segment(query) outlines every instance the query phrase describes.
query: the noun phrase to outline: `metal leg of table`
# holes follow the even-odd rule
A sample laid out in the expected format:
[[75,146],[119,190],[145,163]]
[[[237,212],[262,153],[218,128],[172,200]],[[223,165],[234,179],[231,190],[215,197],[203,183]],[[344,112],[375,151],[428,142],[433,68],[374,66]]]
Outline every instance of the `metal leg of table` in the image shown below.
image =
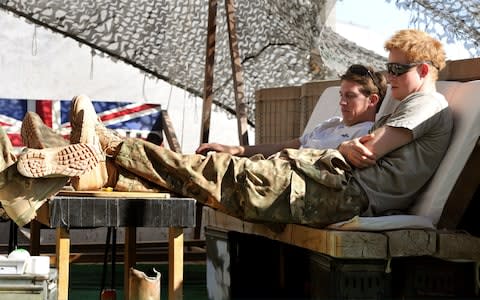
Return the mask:
[[130,289],[129,284],[130,268],[135,266],[136,260],[136,227],[126,227],[125,230],[124,265],[124,299],[129,300]]

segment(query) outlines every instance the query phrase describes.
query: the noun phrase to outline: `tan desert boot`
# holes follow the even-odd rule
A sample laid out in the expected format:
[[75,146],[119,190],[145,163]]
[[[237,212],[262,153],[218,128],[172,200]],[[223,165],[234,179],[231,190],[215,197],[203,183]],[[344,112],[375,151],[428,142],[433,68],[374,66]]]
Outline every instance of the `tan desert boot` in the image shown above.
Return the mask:
[[26,178],[19,173],[16,162],[16,158],[12,151],[13,149],[11,143],[2,127],[0,127],[0,150],[2,154],[0,158],[0,200],[5,211],[10,218],[19,226],[23,226],[31,221],[36,215],[36,210],[45,202],[47,198],[57,193],[68,181],[69,177],[47,178]]
[[63,188],[69,179],[68,177],[44,178],[27,178],[19,174],[16,164],[4,171],[7,180],[0,185],[0,200],[3,207],[8,215],[17,225],[21,227],[28,223],[35,218],[37,209],[41,207],[46,202],[48,198],[54,195]]
[[[100,148],[99,138],[95,132],[95,126],[98,119],[94,108],[88,96],[84,95],[80,95],[73,98],[71,103],[70,120],[72,131],[71,129],[70,142],[71,144],[82,143],[96,145],[94,146]],[[104,160],[90,171],[84,174],[71,179],[71,183],[75,190],[97,190],[103,187],[107,183],[108,175],[105,160]]]
[[62,147],[39,149],[32,149],[26,148],[18,157],[17,164],[17,168],[20,174],[26,177],[32,178],[53,177],[67,177],[80,176],[89,172],[97,167],[101,162],[105,160],[103,153],[97,148],[90,144],[73,144]]
[[[75,97],[72,101],[71,119],[72,125],[71,144],[77,141],[86,142],[90,142],[89,138],[84,138],[92,135],[91,130],[92,124],[94,124],[95,132],[100,144],[102,151],[109,157],[113,157],[123,142],[124,139],[115,131],[106,127],[97,116],[92,103],[87,96],[82,95]],[[107,180],[103,186],[106,187],[111,187],[116,191],[145,192],[157,192],[163,190],[158,188],[154,185],[143,179],[123,169],[117,167],[113,161],[107,161],[106,165],[107,173]],[[72,178],[72,184],[76,190],[85,190],[86,183],[78,184],[74,178]],[[85,179],[86,175],[82,175],[80,182],[90,182]]]
[[149,300],[160,299],[161,288],[160,283],[161,274],[157,270],[153,269],[154,276],[149,276],[143,272],[130,267],[129,286],[129,295],[128,299],[135,300]]
[[65,146],[69,144],[69,142],[51,128],[45,125],[42,120],[40,116],[34,112],[27,112],[22,122],[21,131],[21,135],[23,143],[26,147],[36,149],[41,149],[55,147],[60,147]]

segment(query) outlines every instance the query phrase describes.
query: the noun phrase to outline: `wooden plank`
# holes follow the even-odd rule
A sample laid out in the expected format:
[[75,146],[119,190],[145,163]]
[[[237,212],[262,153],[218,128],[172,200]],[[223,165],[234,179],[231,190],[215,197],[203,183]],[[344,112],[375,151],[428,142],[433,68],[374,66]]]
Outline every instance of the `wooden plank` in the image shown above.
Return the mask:
[[178,227],[169,227],[169,269],[168,298],[169,299],[177,300],[182,299],[183,295],[183,252],[184,242],[183,229]]
[[[130,296],[130,285],[129,287],[130,280],[129,275],[130,277],[130,268],[135,266],[136,260],[136,227],[125,227],[125,232],[124,263],[124,290],[125,300],[129,300]],[[130,300],[136,300],[135,298]]]
[[56,265],[58,273],[57,290],[58,300],[68,300],[69,280],[69,274],[70,242],[70,238],[68,229],[63,227],[56,228]]
[[336,231],[312,228],[299,225],[291,225],[295,228],[292,233],[292,244],[298,246],[329,255],[333,257],[344,258],[367,259],[383,259],[387,258],[387,240],[386,236],[380,233],[366,232],[356,232]]
[[169,192],[128,192],[108,191],[104,191],[100,190],[98,191],[60,191],[56,196],[62,196],[85,197],[89,197],[112,198],[137,198],[142,199],[146,198],[149,199],[153,198],[155,199],[170,198],[171,196]]
[[438,251],[436,256],[440,258],[452,260],[470,260],[478,262],[480,261],[480,238],[470,235],[466,233],[454,232],[438,232]]
[[426,255],[434,255],[436,251],[436,247],[437,237],[436,232],[432,231],[422,230],[399,230],[397,231],[391,231],[385,232],[388,238],[388,249],[391,257],[421,256]]
[[236,22],[234,0],[225,0],[228,32],[230,49],[232,72],[234,93],[236,104],[236,111],[239,140],[240,145],[249,145],[248,137],[247,110],[245,100],[245,91],[242,67],[238,46],[238,41],[236,27]]
[[336,231],[314,228],[293,224],[287,224],[283,231],[274,231],[271,227],[260,224],[243,221],[210,208],[205,208],[203,212],[205,215],[205,225],[218,228],[229,231],[234,231],[242,233],[258,235],[275,240],[315,251],[335,257],[344,258],[362,258],[383,259],[387,258],[387,237],[381,233]]
[[439,73],[439,80],[461,81],[463,82],[480,79],[480,72],[479,74],[480,66],[480,58],[473,58],[469,59],[465,59],[459,60],[447,61],[446,67]]
[[204,143],[208,142],[209,138],[210,126],[211,112],[213,100],[213,92],[214,68],[215,56],[216,32],[217,0],[209,0],[207,34],[205,63],[204,84],[204,88],[202,112],[202,119],[200,137],[200,142]]

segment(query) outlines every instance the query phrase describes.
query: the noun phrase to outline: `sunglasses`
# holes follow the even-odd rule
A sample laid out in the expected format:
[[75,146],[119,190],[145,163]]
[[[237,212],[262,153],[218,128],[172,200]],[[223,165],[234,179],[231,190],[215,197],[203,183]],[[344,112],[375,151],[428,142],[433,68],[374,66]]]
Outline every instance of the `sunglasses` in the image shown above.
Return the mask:
[[432,66],[438,70],[439,69],[433,62],[429,61],[422,61],[420,62],[412,63],[408,64],[392,63],[388,63],[386,64],[387,70],[388,73],[395,76],[400,76],[406,73],[412,68],[421,64],[428,64]]
[[351,65],[347,71],[347,72],[362,76],[368,76],[372,79],[373,83],[377,88],[380,93],[381,91],[379,85],[375,76],[368,68],[362,65]]
[[400,76],[406,73],[411,69],[416,66],[421,64],[424,62],[422,62],[418,63],[403,64],[397,63],[388,63],[386,64],[387,70],[388,73],[395,76]]

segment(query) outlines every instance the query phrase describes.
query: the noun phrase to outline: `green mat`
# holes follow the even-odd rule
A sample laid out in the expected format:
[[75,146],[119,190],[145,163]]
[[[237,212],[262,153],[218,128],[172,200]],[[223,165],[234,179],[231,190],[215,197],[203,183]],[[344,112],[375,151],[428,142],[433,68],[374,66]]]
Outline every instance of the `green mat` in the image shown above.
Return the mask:
[[[76,300],[99,299],[102,279],[102,264],[71,264],[70,270],[69,300]],[[184,299],[207,300],[206,275],[206,268],[204,264],[186,264],[184,270],[184,283],[183,287]],[[146,272],[154,268],[161,273],[161,299],[167,299],[168,295],[168,264],[142,264],[135,266],[136,269]],[[123,264],[116,264],[115,281],[116,299],[120,300],[124,298],[123,291]],[[107,273],[106,287],[110,288],[110,281],[111,271],[110,264]]]

